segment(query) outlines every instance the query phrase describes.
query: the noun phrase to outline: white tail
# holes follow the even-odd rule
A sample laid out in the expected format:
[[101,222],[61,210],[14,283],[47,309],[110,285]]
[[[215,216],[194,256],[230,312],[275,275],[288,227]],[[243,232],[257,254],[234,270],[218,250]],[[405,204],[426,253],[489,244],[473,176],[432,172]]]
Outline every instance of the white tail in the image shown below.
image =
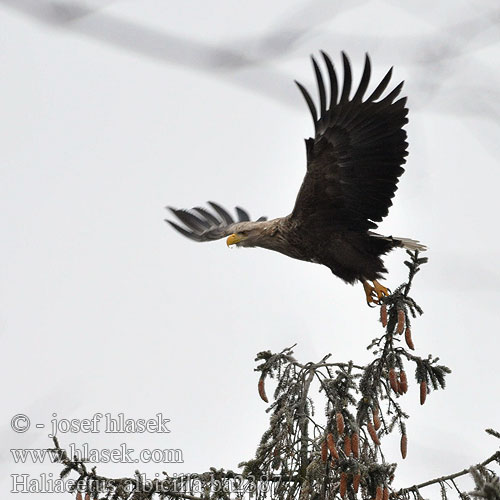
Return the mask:
[[427,247],[419,242],[419,241],[407,238],[393,237],[392,239],[400,242],[402,247],[409,250],[414,251],[418,250],[419,251],[426,251]]
[[427,247],[419,242],[419,241],[408,238],[397,237],[389,236],[384,236],[373,232],[369,232],[370,236],[377,237],[388,241],[392,241],[402,247],[409,250],[414,251],[418,250],[419,251],[426,251]]

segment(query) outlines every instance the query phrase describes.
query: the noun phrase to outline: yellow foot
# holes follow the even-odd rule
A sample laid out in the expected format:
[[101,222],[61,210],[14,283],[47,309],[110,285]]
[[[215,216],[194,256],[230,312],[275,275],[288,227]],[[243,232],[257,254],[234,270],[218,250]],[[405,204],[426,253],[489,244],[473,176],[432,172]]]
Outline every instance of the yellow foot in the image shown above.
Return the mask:
[[376,280],[374,280],[373,283],[375,291],[376,294],[379,301],[384,297],[387,297],[390,293],[390,291]]
[[366,297],[367,303],[371,308],[373,304],[380,304],[380,300],[384,297],[388,296],[390,292],[387,288],[383,286],[376,280],[373,281],[373,286],[368,283],[367,281],[363,281],[363,285]]

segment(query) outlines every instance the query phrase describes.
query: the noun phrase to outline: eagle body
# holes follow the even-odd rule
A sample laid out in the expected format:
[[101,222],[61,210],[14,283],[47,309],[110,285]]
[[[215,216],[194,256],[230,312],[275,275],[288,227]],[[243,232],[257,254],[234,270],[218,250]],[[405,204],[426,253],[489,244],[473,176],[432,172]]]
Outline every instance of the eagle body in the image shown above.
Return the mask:
[[[312,59],[319,97],[318,107],[309,93],[300,83],[296,82],[305,100],[313,119],[315,135],[306,140],[307,170],[290,215],[267,221],[264,217],[252,222],[247,212],[236,206],[236,219],[220,205],[208,201],[211,210],[197,206],[190,210],[170,209],[182,224],[168,220],[169,224],[186,237],[201,242],[227,238],[227,244],[243,247],[259,247],[279,252],[292,258],[325,265],[337,276],[348,283],[363,282],[368,302],[376,302],[388,291],[377,282],[386,271],[381,257],[397,246],[413,250],[425,250],[425,246],[412,239],[380,235],[372,231],[387,214],[406,160],[408,143],[404,126],[408,123],[406,98],[398,98],[404,82],[385,93],[392,74],[392,67],[367,98],[365,94],[370,83],[371,63],[367,54],[359,86],[352,92],[352,72],[349,59],[342,53],[344,79],[341,87],[332,62],[328,55],[321,52],[327,73],[326,85],[324,75],[314,57]],[[368,281],[373,281],[374,286],[367,285]]]
[[386,271],[381,256],[398,246],[402,246],[402,241],[388,237],[384,237],[369,232],[361,233],[353,231],[344,232],[334,231],[325,233],[305,224],[298,223],[293,217],[289,216],[255,224],[260,224],[259,232],[267,237],[252,239],[248,238],[237,245],[247,247],[259,247],[278,252],[295,259],[324,265],[330,269],[332,273],[348,283],[353,284],[357,281],[375,280],[381,278]]

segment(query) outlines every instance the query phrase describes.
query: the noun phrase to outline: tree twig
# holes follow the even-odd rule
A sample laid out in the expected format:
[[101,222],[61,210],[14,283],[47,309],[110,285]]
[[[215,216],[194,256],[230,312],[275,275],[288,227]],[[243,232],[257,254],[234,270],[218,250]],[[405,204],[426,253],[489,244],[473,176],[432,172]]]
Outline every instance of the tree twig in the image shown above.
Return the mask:
[[400,495],[438,483],[447,482],[445,481],[453,480],[459,477],[469,474],[473,468],[480,468],[484,467],[490,463],[494,461],[500,460],[500,451],[498,451],[492,455],[488,458],[482,462],[474,466],[469,467],[460,471],[446,476],[442,476],[431,480],[426,481],[422,483],[405,488],[399,490],[397,494]]

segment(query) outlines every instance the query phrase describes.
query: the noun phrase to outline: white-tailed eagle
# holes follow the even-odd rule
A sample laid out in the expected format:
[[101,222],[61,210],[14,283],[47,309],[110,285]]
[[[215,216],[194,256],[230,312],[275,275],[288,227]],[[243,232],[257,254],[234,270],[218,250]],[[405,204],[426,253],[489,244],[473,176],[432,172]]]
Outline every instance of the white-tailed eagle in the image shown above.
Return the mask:
[[315,136],[306,140],[307,171],[292,211],[289,215],[269,220],[262,217],[252,222],[246,210],[236,207],[236,219],[217,203],[209,202],[212,211],[199,207],[188,210],[169,209],[183,225],[167,220],[178,232],[195,241],[204,242],[227,237],[227,244],[243,247],[260,247],[279,252],[293,258],[325,265],[336,275],[348,283],[363,282],[368,303],[376,303],[389,292],[378,281],[386,271],[381,257],[394,248],[401,247],[413,250],[425,250],[425,246],[411,239],[380,235],[372,231],[388,213],[407,154],[406,132],[403,128],[407,121],[406,98],[398,98],[403,82],[384,95],[392,74],[392,67],[372,93],[365,97],[371,74],[370,60],[367,54],[360,83],[353,96],[351,91],[352,77],[351,67],[347,56],[342,52],[344,78],[341,88],[333,65],[328,55],[322,52],[327,71],[327,85],[316,60],[312,58],[319,94],[319,108],[315,105],[309,93],[300,83],[296,82],[306,101],[314,122]]

